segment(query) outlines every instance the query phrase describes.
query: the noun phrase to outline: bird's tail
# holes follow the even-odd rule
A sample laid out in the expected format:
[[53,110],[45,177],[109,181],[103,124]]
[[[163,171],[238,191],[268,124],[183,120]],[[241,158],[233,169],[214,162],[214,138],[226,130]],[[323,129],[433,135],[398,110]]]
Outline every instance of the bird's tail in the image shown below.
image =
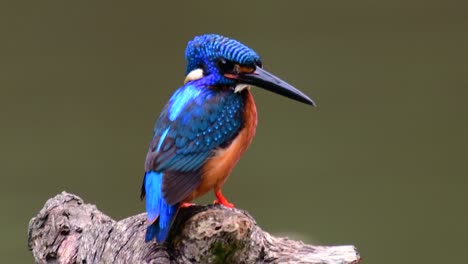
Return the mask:
[[149,225],[146,232],[145,241],[148,242],[155,238],[158,243],[164,242],[167,237],[172,224],[179,208],[179,203],[172,205],[167,204],[162,194],[162,187],[163,173],[153,172],[155,171],[150,171],[145,174],[144,185],[146,196],[146,206]]

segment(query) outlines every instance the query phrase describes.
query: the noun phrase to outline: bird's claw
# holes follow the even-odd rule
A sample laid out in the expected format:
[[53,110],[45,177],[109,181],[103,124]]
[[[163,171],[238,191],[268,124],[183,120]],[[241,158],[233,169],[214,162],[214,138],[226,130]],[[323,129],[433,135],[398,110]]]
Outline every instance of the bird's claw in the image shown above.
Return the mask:
[[220,204],[229,208],[234,208],[234,204],[227,201],[224,201],[214,200],[213,204]]

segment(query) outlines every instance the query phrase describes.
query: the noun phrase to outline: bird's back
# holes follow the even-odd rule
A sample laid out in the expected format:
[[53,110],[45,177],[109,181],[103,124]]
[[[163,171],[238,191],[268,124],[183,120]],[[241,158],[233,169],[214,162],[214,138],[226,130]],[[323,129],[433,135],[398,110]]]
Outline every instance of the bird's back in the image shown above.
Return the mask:
[[243,127],[244,123],[244,95],[233,92],[231,88],[214,89],[189,83],[174,93],[156,122],[153,138],[146,159],[145,171],[165,172],[162,189],[164,197],[169,204],[180,202],[186,197],[200,184],[202,173],[202,167],[210,157],[214,156],[215,150],[227,148]]

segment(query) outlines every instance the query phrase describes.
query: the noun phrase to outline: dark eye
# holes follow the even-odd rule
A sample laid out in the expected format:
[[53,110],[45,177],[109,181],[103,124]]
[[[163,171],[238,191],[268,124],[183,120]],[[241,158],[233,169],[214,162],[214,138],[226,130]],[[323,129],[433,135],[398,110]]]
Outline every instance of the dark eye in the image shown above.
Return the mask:
[[261,60],[257,60],[255,64],[257,65],[255,66],[262,68],[262,61]]
[[226,73],[233,72],[235,67],[235,63],[231,61],[222,58],[218,60],[218,68],[219,68],[221,72]]

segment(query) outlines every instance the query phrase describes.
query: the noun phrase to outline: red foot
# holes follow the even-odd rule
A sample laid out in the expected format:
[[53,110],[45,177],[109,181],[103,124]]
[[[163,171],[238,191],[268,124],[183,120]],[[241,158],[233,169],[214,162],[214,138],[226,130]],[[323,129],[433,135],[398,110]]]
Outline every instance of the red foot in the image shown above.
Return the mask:
[[221,191],[222,190],[217,190],[215,193],[217,200],[214,201],[214,204],[221,204],[225,206],[230,208],[234,208],[234,204],[230,203],[223,195]]
[[185,203],[185,202],[181,204],[180,207],[181,208],[185,208],[195,205],[194,203]]

